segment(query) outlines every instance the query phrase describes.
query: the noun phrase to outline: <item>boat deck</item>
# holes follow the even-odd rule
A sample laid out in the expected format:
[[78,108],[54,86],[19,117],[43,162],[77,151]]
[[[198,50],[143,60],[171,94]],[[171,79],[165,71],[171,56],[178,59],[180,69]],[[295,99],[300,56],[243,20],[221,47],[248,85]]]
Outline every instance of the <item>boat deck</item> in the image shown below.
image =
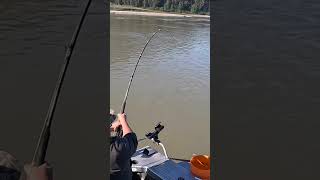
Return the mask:
[[[147,173],[150,178],[155,179],[164,179],[168,180],[172,179],[177,180],[177,179],[190,180],[199,179],[197,178],[191,174],[190,168],[190,164],[187,162],[182,162],[176,163],[172,160],[168,159],[162,154],[148,146],[138,150],[137,151],[133,156],[131,159],[136,162],[132,166],[133,173],[134,172],[140,172]],[[147,149],[150,153],[147,155],[143,153],[144,149]]]

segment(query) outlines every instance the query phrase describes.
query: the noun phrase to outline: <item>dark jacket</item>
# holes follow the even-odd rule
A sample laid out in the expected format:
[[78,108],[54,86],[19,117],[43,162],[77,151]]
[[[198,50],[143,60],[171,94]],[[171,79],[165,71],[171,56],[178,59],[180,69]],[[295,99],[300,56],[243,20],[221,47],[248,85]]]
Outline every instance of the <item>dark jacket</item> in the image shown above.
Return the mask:
[[122,137],[113,137],[111,138],[110,147],[110,179],[113,180],[131,180],[132,178],[131,163],[130,164],[131,157],[135,152],[137,148],[138,142],[135,133],[129,133]]

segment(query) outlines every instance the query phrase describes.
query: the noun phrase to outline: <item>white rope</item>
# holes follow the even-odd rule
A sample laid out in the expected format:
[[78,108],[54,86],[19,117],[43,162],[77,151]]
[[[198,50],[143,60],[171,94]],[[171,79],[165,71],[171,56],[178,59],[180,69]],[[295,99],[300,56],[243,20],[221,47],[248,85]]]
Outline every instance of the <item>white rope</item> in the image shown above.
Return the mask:
[[165,149],[164,145],[160,142],[159,144],[163,149],[165,155],[167,159],[169,159],[167,155],[166,149]]

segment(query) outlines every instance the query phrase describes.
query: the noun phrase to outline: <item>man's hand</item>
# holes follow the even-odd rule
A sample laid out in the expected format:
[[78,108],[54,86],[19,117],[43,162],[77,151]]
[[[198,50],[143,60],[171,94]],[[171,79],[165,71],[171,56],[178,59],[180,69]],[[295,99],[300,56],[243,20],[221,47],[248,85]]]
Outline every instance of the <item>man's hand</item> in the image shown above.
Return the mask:
[[132,132],[132,131],[127,122],[126,115],[125,113],[121,114],[118,114],[118,119],[121,124],[123,132],[123,137],[127,134]]
[[52,169],[46,162],[38,167],[34,166],[32,166],[29,164],[25,165],[24,168],[25,172],[27,177],[25,178],[28,180],[51,180],[53,179],[52,174]]
[[119,120],[117,120],[113,122],[110,128],[112,130],[110,131],[115,131],[121,124]]
[[119,120],[121,124],[125,121],[126,121],[126,114],[124,113],[122,114],[118,114],[118,120]]

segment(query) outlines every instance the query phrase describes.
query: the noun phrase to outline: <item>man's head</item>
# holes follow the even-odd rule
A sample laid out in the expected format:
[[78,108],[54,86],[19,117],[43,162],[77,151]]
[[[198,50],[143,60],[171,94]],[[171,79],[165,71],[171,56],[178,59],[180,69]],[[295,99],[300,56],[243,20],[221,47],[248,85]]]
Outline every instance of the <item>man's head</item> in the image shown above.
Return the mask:
[[117,121],[117,116],[114,111],[115,110],[110,109],[110,121],[109,119],[110,125],[110,137],[115,137],[116,135],[115,129],[119,126],[119,121]]
[[116,120],[117,116],[114,111],[115,110],[110,109],[110,115],[109,113],[110,117],[109,119],[110,127],[115,120]]

